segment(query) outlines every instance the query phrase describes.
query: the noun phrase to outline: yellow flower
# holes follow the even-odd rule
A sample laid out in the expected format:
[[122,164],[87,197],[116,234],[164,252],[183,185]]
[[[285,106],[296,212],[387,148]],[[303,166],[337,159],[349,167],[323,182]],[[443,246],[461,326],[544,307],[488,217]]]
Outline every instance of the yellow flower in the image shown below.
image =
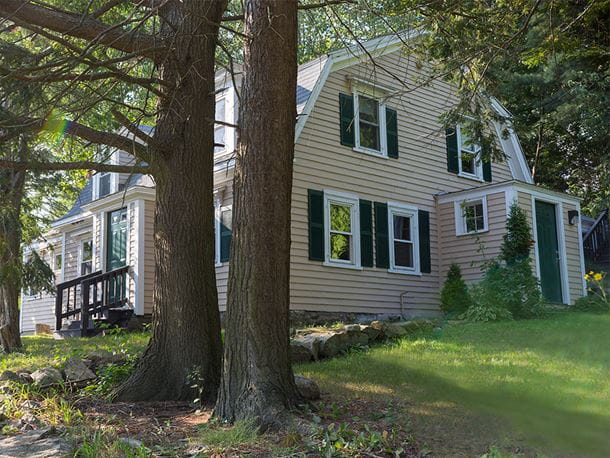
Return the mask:
[[589,274],[585,274],[584,279],[588,281],[590,280],[590,276]]
[[598,282],[602,280],[603,279],[603,275],[600,273],[596,273],[594,276],[595,281],[599,281]]

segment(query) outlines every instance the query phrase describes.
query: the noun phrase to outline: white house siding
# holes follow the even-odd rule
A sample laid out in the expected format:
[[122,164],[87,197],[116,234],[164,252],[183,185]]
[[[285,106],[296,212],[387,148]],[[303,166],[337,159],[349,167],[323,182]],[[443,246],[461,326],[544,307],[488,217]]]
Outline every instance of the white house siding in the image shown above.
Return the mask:
[[[349,92],[346,76],[350,76],[375,81],[386,86],[399,87],[395,80],[370,64],[360,64],[331,73],[296,144],[292,209],[291,288],[291,307],[298,310],[367,313],[398,313],[400,306],[400,294],[407,291],[407,307],[411,313],[428,314],[438,311],[439,252],[434,194],[477,187],[483,183],[458,177],[447,170],[445,131],[438,119],[440,114],[450,108],[454,98],[448,84],[437,82],[388,100],[387,105],[398,110],[399,159],[386,159],[355,152],[351,148],[342,146],[339,137],[339,92]],[[372,201],[393,201],[414,205],[430,212],[430,228],[432,273],[418,276],[389,273],[386,269],[368,268],[359,271],[323,266],[320,262],[308,261],[307,189],[344,191]],[[417,71],[408,58],[397,52],[378,59],[379,64],[388,69],[412,86]],[[493,163],[493,182],[504,181],[513,178],[506,163]]]
[[[29,296],[23,293],[21,303],[21,332],[24,334],[32,334],[35,332],[36,324],[46,324],[53,327],[55,326],[55,295],[41,294],[34,296]],[[61,237],[60,239],[38,250],[39,255],[48,262],[50,266],[54,267],[54,256],[61,253]],[[60,279],[61,271],[58,269],[54,269],[54,273],[58,282]]]
[[[215,173],[214,188],[219,189],[224,188],[224,192],[222,202],[222,207],[232,206],[233,200],[233,190],[232,186],[233,172],[232,171],[223,171]],[[229,266],[228,262],[216,264],[216,281],[217,285],[219,306],[222,311],[226,310],[228,276]]]
[[441,284],[443,283],[451,264],[455,263],[460,266],[464,280],[471,283],[481,279],[481,267],[484,262],[499,255],[503,237],[506,231],[506,205],[505,192],[494,192],[486,196],[489,231],[478,234],[456,236],[456,229],[454,203],[450,202],[439,204],[438,211],[441,253]]
[[144,297],[143,301],[145,314],[152,314],[153,306],[153,297],[155,266],[154,239],[154,219],[155,205],[153,200],[145,200],[144,202],[144,254]]

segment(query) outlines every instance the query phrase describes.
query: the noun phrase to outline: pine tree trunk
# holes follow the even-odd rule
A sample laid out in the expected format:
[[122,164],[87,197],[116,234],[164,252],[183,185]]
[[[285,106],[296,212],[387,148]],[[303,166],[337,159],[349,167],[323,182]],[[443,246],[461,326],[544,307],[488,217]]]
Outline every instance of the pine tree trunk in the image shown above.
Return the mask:
[[213,123],[215,108],[214,57],[218,26],[227,2],[211,0],[186,0],[182,2],[169,2],[162,15],[169,42],[173,47],[163,65],[162,79],[176,83],[176,87],[160,103],[152,155],[156,172],[155,255],[156,262],[152,335],[150,343],[132,375],[115,393],[116,400],[193,400],[196,395],[188,374],[198,372],[203,379],[203,398],[211,401],[215,399],[220,380],[222,351],[214,262],[213,203]]
[[245,5],[245,33],[252,38],[247,42],[244,55],[244,76],[240,112],[240,142],[236,163],[234,184],[232,258],[230,263],[223,377],[216,407],[216,415],[230,422],[246,418],[256,419],[262,427],[275,426],[283,420],[287,409],[293,406],[299,399],[290,363],[289,324],[290,220],[296,103],[297,2],[292,0],[246,0]]
[[0,172],[0,307],[0,345],[3,351],[8,353],[21,348],[22,344],[20,339],[19,316],[20,276],[22,266],[21,243],[21,232],[20,215],[23,197],[25,181],[25,172],[5,170]]

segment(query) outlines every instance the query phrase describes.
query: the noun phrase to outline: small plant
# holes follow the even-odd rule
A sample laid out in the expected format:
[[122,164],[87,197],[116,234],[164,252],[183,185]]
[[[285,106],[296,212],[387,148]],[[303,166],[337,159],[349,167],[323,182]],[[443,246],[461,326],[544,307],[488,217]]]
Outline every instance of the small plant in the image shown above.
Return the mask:
[[471,301],[467,286],[463,279],[459,265],[454,263],[450,267],[447,276],[447,278],[441,291],[441,307],[443,311],[448,314],[459,313],[464,312],[469,306]]
[[85,392],[98,395],[104,397],[109,397],[114,389],[122,382],[127,379],[133,370],[134,362],[130,362],[121,364],[109,364],[98,368],[97,373],[98,379],[92,384],[84,388]]
[[514,202],[510,208],[506,226],[507,231],[503,238],[500,258],[509,265],[516,262],[530,257],[531,253],[531,249],[534,243],[525,211]]
[[587,286],[588,295],[580,298],[574,304],[573,309],[578,311],[602,313],[606,312],[610,312],[610,297],[607,292],[605,283],[606,273],[590,271],[584,277],[587,282],[588,288]]
[[221,425],[217,422],[210,422],[199,427],[199,433],[197,441],[209,447],[222,449],[233,448],[241,445],[254,443],[258,438],[258,429],[254,421],[249,420],[236,421],[232,426]]
[[343,457],[376,455],[381,453],[399,456],[404,451],[401,449],[395,449],[392,445],[396,438],[396,433],[393,431],[387,431],[379,432],[371,430],[368,425],[364,424],[364,431],[359,431],[355,430],[347,423],[342,423],[338,424],[332,423],[326,426],[321,427],[316,431],[312,437],[314,444],[313,451],[323,457]]

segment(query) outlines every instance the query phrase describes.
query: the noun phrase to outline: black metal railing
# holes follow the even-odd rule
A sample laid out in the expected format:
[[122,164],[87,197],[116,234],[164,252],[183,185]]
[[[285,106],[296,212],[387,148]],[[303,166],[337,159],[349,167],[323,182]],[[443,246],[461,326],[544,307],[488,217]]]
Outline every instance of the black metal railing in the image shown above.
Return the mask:
[[127,291],[127,274],[130,268],[126,266],[109,272],[98,271],[57,285],[55,314],[56,318],[56,330],[62,329],[63,320],[69,318],[76,320],[80,319],[81,336],[86,336],[89,328],[89,319],[99,319],[104,317],[106,312],[110,309],[124,307],[128,304]]
[[610,261],[610,222],[608,216],[608,211],[606,208],[600,215],[587,233],[583,236],[583,245],[585,258],[589,264],[598,264]]

